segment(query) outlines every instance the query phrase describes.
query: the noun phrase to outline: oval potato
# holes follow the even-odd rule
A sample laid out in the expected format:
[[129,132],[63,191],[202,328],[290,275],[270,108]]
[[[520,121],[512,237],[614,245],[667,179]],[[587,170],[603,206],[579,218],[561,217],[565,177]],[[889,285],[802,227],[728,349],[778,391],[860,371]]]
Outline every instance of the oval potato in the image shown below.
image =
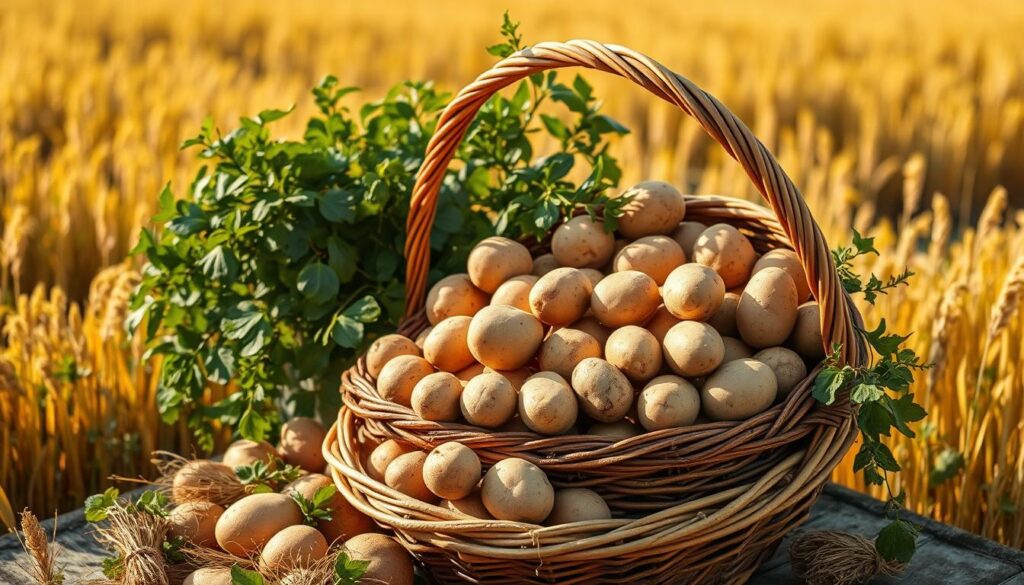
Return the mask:
[[627,238],[634,239],[652,235],[663,235],[671,233],[684,218],[686,209],[685,200],[681,193],[673,186],[661,181],[642,181],[618,196],[630,199],[622,208],[623,213],[618,219],[618,231]]
[[412,355],[417,356],[421,355],[420,349],[413,340],[398,334],[389,334],[376,339],[371,345],[366,354],[366,367],[371,376],[376,379],[384,365],[393,358],[402,355]]
[[777,384],[775,376],[770,367],[763,363],[754,359],[741,359],[724,364],[706,379],[700,391],[703,414],[713,421],[737,421],[747,419],[768,409],[774,403],[777,393]]
[[637,401],[637,417],[641,425],[649,431],[689,426],[695,422],[700,412],[701,405],[698,390],[688,381],[675,375],[664,375],[652,379],[641,392]]
[[807,377],[807,367],[803,360],[796,352],[784,347],[771,347],[760,351],[752,357],[764,363],[770,367],[775,375],[778,387],[778,393],[779,397],[785,397],[801,382]]
[[489,296],[473,284],[468,274],[458,273],[443,277],[428,292],[425,303],[426,315],[432,326],[447,318],[456,315],[470,316],[474,315],[489,302]]
[[573,370],[581,360],[591,357],[602,357],[601,345],[589,334],[573,328],[561,328],[552,332],[542,344],[538,358],[540,370],[552,371],[567,379],[571,377]]
[[663,344],[663,352],[665,360],[671,370],[680,376],[691,377],[703,376],[713,371],[721,364],[724,357],[724,344],[720,335],[710,326],[704,323],[695,321],[682,321],[667,332]]
[[529,295],[534,284],[538,281],[539,277],[530,274],[528,275],[521,275],[511,278],[500,285],[493,294],[490,300],[490,305],[505,305],[514,307],[526,312],[530,312]]
[[786,344],[807,360],[816,363],[825,358],[825,347],[822,336],[820,318],[820,309],[817,302],[811,301],[798,306],[797,317],[791,334]]
[[470,424],[487,428],[497,428],[508,422],[515,412],[518,404],[518,394],[512,383],[503,375],[490,372],[486,372],[475,377],[466,384],[460,397],[460,411]]
[[797,320],[797,297],[796,288],[788,273],[779,268],[768,267],[753,275],[745,288],[737,306],[736,315],[737,327],[742,340],[753,348],[761,348],[782,345],[790,335]]
[[411,398],[412,392],[418,382],[425,377],[435,372],[433,366],[423,358],[418,356],[402,355],[394,358],[386,364],[377,380],[377,390],[381,398],[407,407],[411,406]]
[[805,270],[796,252],[787,248],[776,248],[765,253],[756,262],[752,270],[752,275],[767,267],[777,267],[787,272],[793,280],[797,290],[798,302],[802,303],[810,297],[810,291]]
[[628,244],[615,255],[614,266],[616,272],[632,270],[644,273],[651,277],[659,287],[663,284],[670,273],[686,261],[686,257],[678,243],[666,236],[660,235],[653,235],[640,238]]
[[756,254],[749,240],[730,224],[720,223],[708,227],[697,239],[694,245],[693,260],[701,264],[713,268],[722,278],[727,289],[741,285],[749,279],[756,258]]
[[472,282],[477,288],[487,293],[493,293],[504,282],[512,277],[531,273],[533,266],[533,260],[529,251],[524,245],[511,239],[499,236],[495,236],[484,239],[471,249],[467,261],[467,271]]
[[456,372],[473,365],[475,361],[468,347],[468,331],[473,318],[465,316],[453,316],[439,322],[425,339],[423,349],[423,357],[438,369],[447,372]]
[[633,404],[633,388],[626,376],[617,368],[605,360],[597,358],[587,358],[580,362],[572,372],[572,388],[578,398],[580,407],[590,418],[598,422],[610,423],[622,420]]
[[666,309],[677,319],[703,321],[714,315],[722,303],[726,292],[723,280],[712,268],[698,264],[683,264],[671,272],[665,282],[662,292]]
[[593,285],[589,277],[579,269],[565,267],[555,269],[541,277],[530,290],[529,303],[532,314],[545,324],[557,326],[567,325],[581,318],[589,308]]
[[579,268],[599,268],[605,265],[611,258],[614,250],[615,240],[613,234],[605,231],[604,222],[592,220],[588,215],[579,215],[564,223],[556,229],[552,237],[551,246],[553,257],[560,266]]
[[501,370],[514,370],[527,364],[535,355],[543,339],[544,331],[542,324],[531,314],[508,306],[491,306],[480,310],[474,317],[469,328],[467,338],[470,351],[477,362],[491,368]]
[[217,544],[225,551],[238,557],[244,557],[263,548],[273,535],[290,526],[301,524],[303,519],[299,506],[289,496],[278,493],[257,493],[244,497],[228,507],[221,515],[216,524],[215,533]]
[[612,365],[619,369],[626,377],[635,382],[646,382],[656,376],[661,369],[663,360],[661,345],[653,333],[641,327],[630,325],[614,330],[605,345],[605,359]]
[[591,310],[601,324],[612,328],[628,325],[638,325],[643,323],[654,314],[661,302],[660,292],[654,280],[645,274],[635,271],[626,271],[610,274],[594,287],[591,299]]
[[548,517],[554,505],[554,491],[545,473],[535,465],[519,458],[508,458],[495,463],[484,476],[481,489],[481,498],[490,515],[498,519],[538,524]]

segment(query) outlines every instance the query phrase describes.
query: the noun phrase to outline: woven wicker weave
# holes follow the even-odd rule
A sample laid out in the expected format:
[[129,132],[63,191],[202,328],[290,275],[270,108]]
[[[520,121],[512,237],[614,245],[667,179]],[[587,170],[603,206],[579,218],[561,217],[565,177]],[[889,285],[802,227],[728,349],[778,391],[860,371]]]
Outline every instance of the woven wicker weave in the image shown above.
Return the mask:
[[[462,424],[421,421],[409,408],[380,399],[362,361],[343,375],[344,406],[323,447],[339,490],[360,510],[390,529],[429,569],[438,582],[539,583],[741,583],[770,555],[786,532],[802,520],[831,471],[852,444],[856,431],[848,402],[825,408],[816,403],[809,392],[816,370],[780,404],[746,421],[712,423],[648,433],[624,440],[584,435],[545,437],[526,432],[497,432]],[[841,286],[826,242],[796,188],[770,153],[732,113],[706,92],[649,58],[625,48],[586,41],[539,44],[503,60],[460,92],[443,114],[418,176],[407,223],[407,317],[401,331],[413,336],[428,325],[422,313],[429,262],[429,236],[441,181],[457,146],[479,108],[495,92],[531,74],[554,68],[581,66],[623,76],[688,113],[741,164],[772,210],[726,197],[687,197],[687,220],[731,223],[747,235],[760,252],[777,247],[791,247],[800,257],[821,310],[824,343],[841,343],[847,363],[860,364],[866,351],[855,331],[861,319]],[[556,486],[589,486],[604,495],[614,513],[614,519],[545,527],[498,520],[480,520],[412,499],[364,475],[361,448],[389,437],[425,450],[454,439],[475,449],[485,466],[512,455],[542,466]]]

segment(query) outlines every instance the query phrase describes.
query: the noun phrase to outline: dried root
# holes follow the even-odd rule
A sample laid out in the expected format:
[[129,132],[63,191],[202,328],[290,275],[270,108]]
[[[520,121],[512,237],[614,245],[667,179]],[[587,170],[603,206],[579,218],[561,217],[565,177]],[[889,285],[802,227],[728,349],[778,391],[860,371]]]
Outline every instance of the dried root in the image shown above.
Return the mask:
[[112,585],[170,585],[171,581],[168,575],[168,568],[164,558],[163,548],[170,526],[169,520],[164,517],[116,506],[110,509],[105,524],[96,529],[96,538],[99,543],[117,555],[115,565],[109,573],[107,580],[100,582]]
[[830,531],[816,531],[795,535],[790,545],[789,554],[794,574],[809,585],[852,585],[865,582],[876,576],[895,576],[901,573],[905,566],[901,563],[887,561],[878,554],[873,541],[859,535]]

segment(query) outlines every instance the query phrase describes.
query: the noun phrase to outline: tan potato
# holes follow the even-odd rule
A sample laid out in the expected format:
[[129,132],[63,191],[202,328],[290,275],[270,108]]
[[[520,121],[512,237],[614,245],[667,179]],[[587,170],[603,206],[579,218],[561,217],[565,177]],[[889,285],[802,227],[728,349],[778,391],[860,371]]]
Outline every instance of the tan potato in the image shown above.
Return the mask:
[[474,490],[471,494],[464,498],[457,500],[444,500],[439,505],[455,512],[461,513],[474,518],[483,519],[493,519],[493,517],[487,510],[482,501],[479,490]]
[[613,423],[595,423],[591,425],[587,431],[588,434],[593,435],[609,437],[621,440],[637,436],[643,433],[643,429],[632,423],[624,419]]
[[645,323],[645,328],[653,334],[660,345],[663,341],[665,335],[670,328],[681,321],[670,313],[666,307],[662,304],[657,310],[653,316]]
[[623,206],[623,213],[618,219],[618,231],[627,238],[634,239],[652,235],[663,235],[671,233],[684,218],[686,209],[684,196],[673,186],[662,181],[645,181],[635,185],[623,193],[618,197],[628,197],[630,201]]
[[713,315],[721,305],[725,294],[725,286],[720,276],[711,268],[698,264],[691,263],[680,266],[669,275],[662,290],[664,305],[671,314],[681,320],[705,321]]
[[722,337],[724,352],[722,363],[724,363],[738,359],[750,358],[753,357],[753,350],[741,340],[731,337],[726,337]]
[[392,585],[414,585],[414,571],[412,559],[409,553],[391,537],[380,534],[361,534],[347,540],[342,547],[353,560],[369,562],[359,582]]
[[494,236],[485,239],[480,242],[471,250],[467,260],[467,271],[471,280],[476,287],[485,292],[492,293],[504,282],[513,277],[530,273],[533,267],[533,261],[529,250],[520,243],[505,237]]
[[825,347],[822,336],[820,318],[820,309],[817,302],[812,301],[800,305],[797,310],[797,318],[790,336],[786,344],[807,360],[815,364],[825,358]]
[[564,379],[550,372],[542,372],[528,379],[521,388],[518,399],[518,412],[520,420],[532,431],[545,435],[555,435],[562,434],[569,430],[575,422],[578,414],[578,407],[575,395]]
[[627,325],[640,325],[654,314],[661,302],[658,286],[652,278],[640,272],[632,271],[624,271],[608,275],[595,287],[591,299],[591,307],[594,315],[602,325],[615,328]]
[[191,573],[183,580],[182,585],[232,585],[233,581],[231,576],[231,572],[229,568],[217,568],[203,567]]
[[724,357],[724,346],[721,336],[709,325],[695,321],[683,321],[670,329],[664,338],[663,351],[665,361],[673,372],[683,377],[696,377],[705,375],[713,371],[721,364]]
[[693,384],[683,378],[672,375],[663,375],[653,379],[643,389],[637,399],[637,414],[640,424],[648,431],[685,427],[693,424],[700,413],[700,396]]
[[508,306],[494,306],[482,308],[473,319],[470,325],[467,338],[470,351],[477,361],[488,367],[501,370],[510,370],[517,369],[527,364],[535,355],[542,341],[544,334],[543,325],[531,314]]
[[585,332],[593,337],[599,344],[603,349],[603,347],[611,333],[611,330],[603,325],[593,316],[587,316],[571,324],[569,328]]
[[707,227],[705,224],[694,221],[683,221],[676,227],[671,236],[680,246],[684,253],[687,259],[692,260],[693,257],[694,245],[700,235]]
[[548,253],[538,256],[533,260],[532,275],[539,277],[561,266],[560,265],[553,254]]
[[529,301],[530,291],[539,278],[531,274],[517,276],[510,279],[501,284],[496,290],[492,296],[490,302],[491,306],[500,305],[511,306],[526,312],[531,312]]
[[288,571],[307,568],[326,557],[328,549],[328,544],[324,536],[314,527],[303,525],[288,527],[274,535],[267,543],[260,553],[259,565],[262,571]]
[[715,312],[705,321],[715,329],[723,336],[735,337],[739,335],[736,323],[736,311],[742,291],[740,293],[730,292],[726,292],[724,296],[721,304]]
[[319,472],[324,470],[326,466],[326,461],[322,453],[322,447],[327,432],[320,423],[312,418],[302,417],[295,417],[284,423],[281,428],[278,451],[281,457],[287,464],[295,466],[310,472]]
[[421,355],[422,349],[425,342],[426,338],[434,328],[433,325],[427,327],[417,335],[414,341],[416,346],[421,351],[415,355]]
[[526,366],[512,370],[496,370],[485,366],[485,372],[498,374],[504,376],[512,385],[517,393],[522,385],[534,373]]
[[208,502],[188,502],[177,506],[171,511],[168,517],[171,525],[168,534],[172,537],[179,537],[196,546],[203,547],[217,547],[215,531],[217,522],[225,510],[222,506]]
[[796,252],[787,248],[777,248],[767,252],[758,259],[752,270],[752,275],[767,267],[777,267],[787,272],[793,280],[797,290],[798,302],[805,302],[811,295],[805,270]]
[[[367,516],[354,507],[340,492],[335,491],[327,504],[327,508],[331,511],[331,519],[317,519],[317,528],[324,536],[329,544],[335,543],[358,534],[377,531],[377,525]],[[312,501],[320,489],[334,485],[333,481],[325,475],[318,473],[310,473],[295,480],[284,487],[281,492],[287,495],[300,494],[308,500]]]
[[589,308],[593,286],[588,276],[578,269],[565,267],[556,269],[542,276],[532,288],[529,295],[529,302],[532,313],[542,322],[550,325],[559,326],[567,325],[581,318]]
[[544,523],[550,526],[595,520],[611,519],[611,512],[606,502],[597,492],[584,488],[567,488],[555,492],[553,508]]
[[753,348],[761,348],[782,345],[793,330],[797,317],[797,303],[796,288],[788,274],[780,268],[768,267],[752,276],[739,300],[736,314],[737,326],[741,339]]
[[443,320],[433,327],[431,332],[424,341],[423,357],[438,369],[447,372],[456,372],[471,366],[475,361],[469,349],[467,340],[468,332],[472,318],[465,316],[454,316]]
[[554,372],[567,379],[571,376],[573,370],[579,362],[588,357],[601,357],[602,353],[601,346],[590,334],[571,328],[563,328],[553,331],[543,343],[538,357],[540,369]]
[[404,355],[395,357],[384,366],[377,380],[377,390],[381,398],[405,406],[411,406],[411,396],[416,384],[425,377],[435,372],[433,367],[424,357]]
[[599,270],[592,268],[583,268],[579,270],[590,280],[592,288],[594,286],[604,278],[605,274]]
[[421,355],[420,349],[413,340],[398,334],[391,334],[380,337],[372,343],[366,355],[366,366],[368,371],[373,378],[377,378],[384,365],[391,359],[400,355]]
[[392,460],[385,472],[385,484],[392,488],[412,498],[429,503],[435,503],[437,499],[432,492],[428,489],[424,480],[423,469],[427,454],[421,451],[412,451],[401,455]]
[[414,387],[410,400],[412,409],[422,420],[442,422],[453,422],[458,420],[460,412],[459,406],[460,398],[463,388],[462,382],[453,374],[446,372],[438,372],[428,375],[421,379]]
[[271,444],[265,441],[258,442],[245,439],[241,439],[231,443],[223,455],[222,462],[232,468],[249,465],[257,461],[261,461],[268,464],[271,468],[275,467],[280,456]]
[[681,248],[674,240],[666,236],[656,235],[643,237],[627,245],[615,256],[614,267],[616,272],[632,270],[647,274],[660,286],[664,283],[671,272],[685,263],[686,257]]
[[385,474],[387,468],[393,460],[402,455],[411,451],[412,449],[403,445],[392,439],[389,439],[380,444],[371,452],[366,461],[366,470],[368,475],[375,480],[381,482],[385,482]]
[[613,249],[613,254],[607,263],[598,269],[602,276],[615,272],[615,260],[618,255],[625,247],[631,243],[631,240],[623,238],[616,238]]
[[455,373],[455,375],[461,382],[469,382],[470,380],[486,371],[486,367],[481,364],[473,362],[473,364]]
[[262,549],[273,535],[290,526],[301,524],[303,519],[300,509],[290,496],[277,493],[257,493],[244,497],[228,507],[221,515],[216,524],[215,531],[216,541],[222,550],[239,557],[245,557]]
[[721,276],[727,290],[741,285],[749,279],[756,258],[756,254],[749,240],[735,228],[728,224],[720,223],[708,227],[698,238],[694,245],[693,259],[698,263],[712,268]]
[[448,500],[459,500],[469,496],[481,479],[481,463],[475,452],[463,444],[454,441],[443,443],[434,448],[428,455],[423,466],[423,478],[428,489],[438,497]]
[[757,360],[763,362],[771,368],[776,377],[778,395],[784,398],[801,382],[807,377],[807,368],[802,358],[795,352],[784,347],[774,347],[761,350],[752,357]]
[[425,303],[426,316],[431,324],[435,325],[446,318],[459,315],[471,317],[488,304],[489,296],[483,291],[474,286],[468,274],[460,273],[447,276],[439,280],[428,292]]
[[615,240],[613,234],[605,231],[604,222],[592,220],[588,215],[579,215],[564,223],[556,229],[552,237],[551,246],[553,256],[560,266],[579,268],[599,268],[605,265],[611,258],[614,250]]
[[572,374],[572,387],[579,401],[580,408],[592,419],[598,422],[612,423],[622,419],[633,405],[633,388],[626,376],[616,367],[603,359],[595,358],[586,358],[578,364]]
[[508,433],[533,433],[532,429],[527,426],[517,414],[516,414],[505,424],[499,428],[500,431]]
[[193,460],[182,465],[174,474],[171,491],[171,498],[175,503],[180,504],[192,501],[206,501],[210,496],[210,483],[213,478],[226,481],[237,481],[237,477],[232,467],[218,462],[206,460]]
[[706,379],[700,393],[703,413],[712,421],[735,421],[747,419],[768,409],[774,403],[777,393],[777,384],[775,376],[770,367],[763,363],[754,359],[741,359],[724,364]]
[[538,524],[550,514],[554,503],[554,491],[545,473],[538,467],[524,460],[516,458],[506,458],[493,465],[484,476],[481,489],[481,498],[489,513],[497,519]]
[[605,359],[612,365],[621,370],[623,374],[632,381],[642,383],[654,378],[661,369],[663,359],[661,346],[654,334],[644,328],[632,325],[619,328],[612,332],[605,347]]

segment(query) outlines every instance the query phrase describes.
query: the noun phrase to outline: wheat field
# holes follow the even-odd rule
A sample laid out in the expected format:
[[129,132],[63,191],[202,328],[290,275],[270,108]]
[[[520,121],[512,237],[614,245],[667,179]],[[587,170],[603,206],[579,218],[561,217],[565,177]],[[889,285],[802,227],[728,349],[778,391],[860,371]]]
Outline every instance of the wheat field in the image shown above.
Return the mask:
[[[368,3],[313,0],[290,6],[259,0],[117,2],[6,0],[0,10],[0,512],[28,505],[42,515],[75,506],[114,475],[149,473],[147,452],[155,448],[190,449],[184,428],[161,426],[156,413],[153,365],[141,363],[142,351],[119,327],[138,266],[126,257],[165,183],[184,187],[198,164],[177,146],[209,115],[224,129],[262,108],[296,106],[297,114],[280,122],[284,134],[295,133],[312,105],[307,89],[328,72],[362,89],[367,100],[406,78],[431,79],[454,91],[494,61],[482,48],[496,41],[503,4],[494,2]],[[912,346],[937,366],[918,378],[913,388],[930,413],[915,439],[893,438],[894,451],[906,470],[898,481],[913,509],[1019,548],[1024,543],[1024,370],[1022,358],[1024,271],[1024,133],[1024,3],[996,0],[979,9],[953,0],[839,3],[740,0],[712,3],[590,1],[584,6],[530,1],[512,7],[528,41],[592,38],[641,50],[695,81],[740,115],[780,160],[802,191],[833,244],[848,242],[851,226],[876,237],[881,254],[860,266],[884,276],[908,266],[917,273],[911,284],[862,309],[870,325],[884,315],[894,330],[913,333]],[[691,192],[756,196],[742,171],[678,112],[620,80],[588,74],[610,114],[633,130],[613,146],[625,172],[624,183],[649,177],[673,181]],[[865,489],[846,464],[834,473],[838,482]]]

